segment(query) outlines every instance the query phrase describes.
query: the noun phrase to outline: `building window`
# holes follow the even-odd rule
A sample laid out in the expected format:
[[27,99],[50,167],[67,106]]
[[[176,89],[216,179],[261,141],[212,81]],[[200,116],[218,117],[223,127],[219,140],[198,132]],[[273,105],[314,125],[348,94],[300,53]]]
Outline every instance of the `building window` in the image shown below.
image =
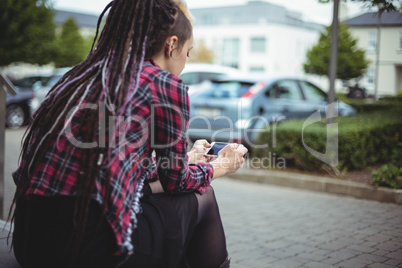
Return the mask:
[[237,68],[239,67],[239,45],[240,41],[239,38],[227,38],[223,40],[223,53],[222,64],[226,66]]
[[251,38],[251,52],[254,53],[265,53],[266,49],[266,38],[264,37],[254,37],[256,38]]
[[264,72],[265,70],[266,69],[262,66],[251,66],[249,69],[250,72]]
[[368,44],[368,51],[371,52],[375,52],[377,47],[377,33],[375,32],[371,32],[369,33]]
[[201,25],[209,25],[214,24],[216,20],[215,17],[209,14],[207,14],[202,16],[201,16],[199,21],[196,20],[197,23]]
[[367,71],[367,75],[366,73],[367,79],[367,83],[371,85],[374,85],[374,69],[372,68],[368,68]]

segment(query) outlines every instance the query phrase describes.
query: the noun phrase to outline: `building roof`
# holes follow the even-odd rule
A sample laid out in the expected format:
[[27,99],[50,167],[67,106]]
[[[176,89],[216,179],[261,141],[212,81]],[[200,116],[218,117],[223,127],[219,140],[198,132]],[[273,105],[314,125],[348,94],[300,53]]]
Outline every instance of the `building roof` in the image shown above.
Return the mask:
[[69,17],[73,17],[79,27],[83,27],[96,28],[98,19],[98,15],[87,14],[74,12],[59,10],[55,10],[54,23],[58,26],[62,25]]
[[[366,13],[361,15],[344,21],[345,24],[352,27],[368,27],[377,26],[378,20],[378,13],[376,12],[372,12],[370,13]],[[393,12],[386,12],[382,13],[380,23],[381,26],[402,26],[402,13],[395,11]]]
[[195,19],[194,26],[219,25],[234,25],[249,24],[272,23],[280,24],[315,30],[322,30],[323,25],[316,23],[303,20],[301,13],[288,10],[281,6],[262,1],[254,0],[250,0],[246,5],[205,8],[199,8],[190,10]]

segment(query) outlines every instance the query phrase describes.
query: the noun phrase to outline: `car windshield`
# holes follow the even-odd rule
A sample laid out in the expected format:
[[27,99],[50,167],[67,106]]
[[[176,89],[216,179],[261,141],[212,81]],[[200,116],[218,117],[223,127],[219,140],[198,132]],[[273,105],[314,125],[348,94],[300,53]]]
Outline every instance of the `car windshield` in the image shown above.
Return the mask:
[[193,96],[204,98],[227,99],[239,98],[243,96],[249,89],[253,84],[235,81],[227,81],[223,82],[218,82],[210,83],[207,89],[202,90]]

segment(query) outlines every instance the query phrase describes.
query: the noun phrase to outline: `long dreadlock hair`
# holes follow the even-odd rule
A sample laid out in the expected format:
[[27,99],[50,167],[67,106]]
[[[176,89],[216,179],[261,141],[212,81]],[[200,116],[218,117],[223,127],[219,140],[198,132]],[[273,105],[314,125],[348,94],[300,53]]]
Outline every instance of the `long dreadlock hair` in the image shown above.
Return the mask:
[[[29,186],[32,173],[45,156],[47,146],[55,139],[64,134],[66,125],[76,113],[73,109],[83,104],[93,104],[106,103],[107,113],[117,117],[130,115],[132,99],[138,87],[140,73],[144,60],[151,59],[163,50],[168,37],[174,35],[178,36],[178,50],[192,35],[192,27],[190,22],[179,5],[172,0],[115,0],[109,3],[99,18],[95,38],[87,58],[68,72],[55,84],[34,116],[26,131],[20,158],[28,162],[21,171],[21,176],[9,215],[10,215],[17,200],[25,194]],[[95,180],[100,168],[99,162],[103,157],[104,166],[112,162],[115,156],[113,148],[91,148],[82,150],[80,162],[80,174],[78,180],[74,222],[78,232],[83,232],[91,198],[95,185]],[[79,114],[79,128],[74,135],[80,137],[82,142],[87,142],[98,140],[98,112],[91,109],[80,109]],[[106,179],[107,188],[102,208],[105,209],[110,189],[111,175],[109,170]],[[102,18],[110,8],[105,25],[96,44]]]

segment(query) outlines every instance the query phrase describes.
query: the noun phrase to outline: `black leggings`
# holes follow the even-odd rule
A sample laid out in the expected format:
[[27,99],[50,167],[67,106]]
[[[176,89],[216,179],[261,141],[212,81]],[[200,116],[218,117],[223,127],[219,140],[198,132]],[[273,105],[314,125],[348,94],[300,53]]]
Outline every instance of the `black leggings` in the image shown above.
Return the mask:
[[69,197],[48,197],[32,196],[27,200],[21,200],[17,201],[13,239],[15,256],[22,267],[156,267],[176,267],[180,268],[191,267],[203,267],[207,268],[218,267],[224,262],[227,256],[225,236],[213,189],[210,187],[204,195],[193,194],[173,195],[160,194],[147,196],[141,199],[143,213],[138,215],[138,228],[134,230],[132,237],[135,253],[124,259],[115,256],[116,244],[114,234],[109,225],[102,215],[100,206],[94,200],[90,206],[85,231],[78,249],[78,254],[76,258],[71,258],[74,245],[73,237],[75,233],[73,223],[75,198]]
[[190,267],[204,268],[205,267],[219,267],[224,262],[227,257],[226,245],[226,241],[223,227],[220,216],[219,210],[212,187],[209,187],[203,195],[196,194],[198,202],[198,211],[197,224],[189,246],[187,249],[186,260]]

